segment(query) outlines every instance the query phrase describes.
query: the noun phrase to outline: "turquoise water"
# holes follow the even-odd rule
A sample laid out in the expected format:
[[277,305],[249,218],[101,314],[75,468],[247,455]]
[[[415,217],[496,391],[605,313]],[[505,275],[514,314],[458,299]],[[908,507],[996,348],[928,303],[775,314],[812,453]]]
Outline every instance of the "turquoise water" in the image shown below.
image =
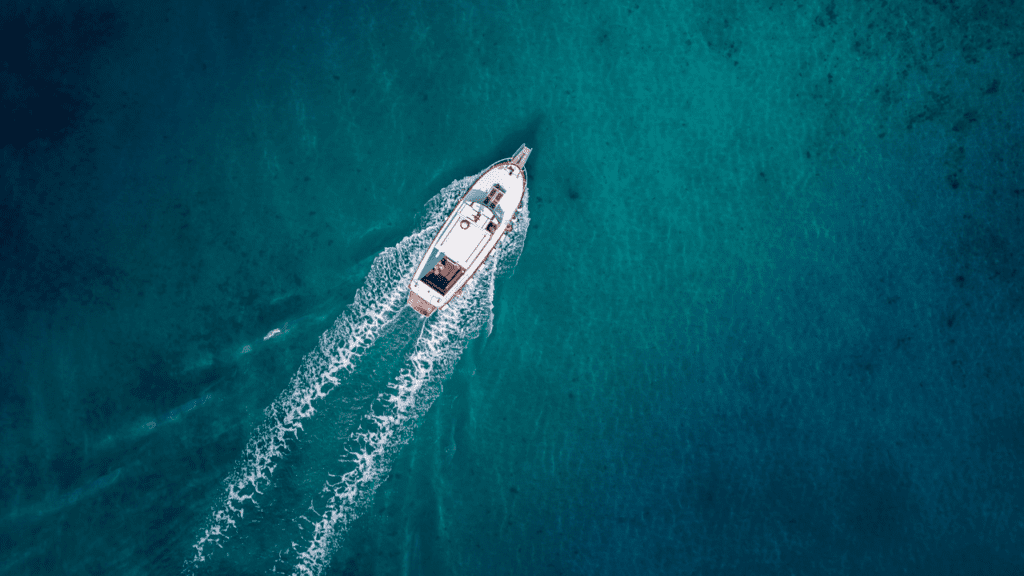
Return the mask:
[[[0,9],[4,56],[0,221],[0,574],[1009,574],[1024,571],[1021,317],[1024,310],[1024,12],[1015,3],[550,3],[73,3],[57,8],[22,3]],[[447,209],[473,176],[523,143],[530,145],[528,212],[491,266],[452,308],[426,322],[401,304],[403,280]]]

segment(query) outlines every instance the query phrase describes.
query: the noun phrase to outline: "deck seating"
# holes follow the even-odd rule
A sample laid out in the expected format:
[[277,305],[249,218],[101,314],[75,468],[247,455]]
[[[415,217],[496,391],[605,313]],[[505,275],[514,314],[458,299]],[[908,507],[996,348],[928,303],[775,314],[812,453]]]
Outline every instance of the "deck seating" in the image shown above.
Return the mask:
[[445,295],[449,287],[457,281],[464,273],[466,270],[454,262],[450,261],[447,257],[443,257],[422,279],[424,283],[430,286],[442,295]]

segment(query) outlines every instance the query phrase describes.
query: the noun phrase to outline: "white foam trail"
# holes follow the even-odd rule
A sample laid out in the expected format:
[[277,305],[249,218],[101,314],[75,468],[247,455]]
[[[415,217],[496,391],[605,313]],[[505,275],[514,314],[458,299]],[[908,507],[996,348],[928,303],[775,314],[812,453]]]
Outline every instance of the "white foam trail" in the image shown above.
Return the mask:
[[294,573],[308,576],[321,574],[328,564],[341,536],[366,507],[389,470],[395,453],[408,441],[419,417],[426,412],[441,391],[440,384],[450,375],[470,340],[476,337],[485,323],[489,335],[493,325],[493,303],[495,279],[500,274],[513,269],[521,255],[529,222],[527,202],[524,196],[523,208],[512,230],[506,236],[499,251],[463,290],[463,294],[426,323],[406,366],[389,386],[389,390],[378,398],[360,430],[353,437],[354,447],[347,456],[354,467],[336,482],[328,482],[323,490],[331,495],[319,520],[314,526],[312,538],[306,550],[299,553]]
[[287,389],[265,411],[265,420],[253,433],[239,462],[225,481],[225,494],[194,546],[195,554],[185,567],[190,570],[205,560],[204,552],[211,543],[221,548],[229,532],[243,516],[248,501],[256,505],[255,498],[269,482],[278,462],[302,429],[302,422],[317,413],[313,403],[324,398],[341,383],[338,373],[354,371],[355,364],[405,305],[407,286],[416,265],[447,215],[477,176],[471,176],[452,183],[429,201],[421,230],[405,238],[395,246],[384,250],[374,261],[364,284],[357,292],[353,303],[321,337],[318,348],[308,355]]
[[296,573],[305,575],[318,574],[326,567],[338,535],[360,514],[389,470],[395,451],[408,440],[415,422],[429,407],[440,392],[439,384],[450,374],[465,347],[483,325],[490,311],[484,305],[494,281],[494,263],[477,274],[456,301],[437,313],[437,317],[426,322],[407,364],[396,379],[389,384],[389,390],[378,398],[360,430],[354,437],[355,448],[348,455],[354,467],[336,482],[327,484],[324,489],[331,495],[319,520],[314,526],[312,541],[306,550],[300,553]]

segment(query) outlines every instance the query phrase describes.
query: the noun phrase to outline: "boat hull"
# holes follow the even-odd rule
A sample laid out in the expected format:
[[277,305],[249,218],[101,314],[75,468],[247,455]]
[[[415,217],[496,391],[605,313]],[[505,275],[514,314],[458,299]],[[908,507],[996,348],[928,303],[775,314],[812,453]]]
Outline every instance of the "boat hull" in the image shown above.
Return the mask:
[[526,192],[527,178],[524,166],[531,150],[523,145],[513,157],[493,164],[472,184],[443,224],[418,265],[409,288],[408,304],[422,315],[427,316],[451,302],[487,260],[515,219]]

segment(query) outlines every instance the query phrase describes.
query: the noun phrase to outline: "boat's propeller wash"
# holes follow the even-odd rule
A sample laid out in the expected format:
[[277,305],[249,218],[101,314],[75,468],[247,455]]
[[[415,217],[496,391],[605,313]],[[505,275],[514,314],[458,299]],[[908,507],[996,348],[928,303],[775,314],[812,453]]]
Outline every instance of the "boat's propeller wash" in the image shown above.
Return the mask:
[[[273,570],[317,575],[326,567],[341,535],[365,507],[388,472],[395,452],[408,440],[418,418],[427,411],[470,340],[484,330],[491,332],[495,278],[515,267],[522,250],[529,222],[525,173],[521,168],[530,150],[522,147],[517,158],[509,161],[517,170],[501,169],[505,177],[484,180],[501,162],[480,174],[454,182],[429,201],[421,229],[379,254],[350,308],[321,336],[319,346],[305,358],[289,387],[265,411],[265,419],[252,434],[233,472],[225,479],[224,490],[194,545],[194,554],[186,563],[186,572],[202,572],[213,552],[230,546],[231,538],[260,522],[258,515],[241,522],[247,512],[273,506],[274,470],[296,464],[287,458],[292,450],[313,450],[301,440],[305,425],[332,424],[314,419],[333,391],[354,389],[353,381],[376,383],[375,401],[360,406],[361,413],[343,415],[356,422],[328,460],[317,462],[311,474],[323,476],[322,488],[309,495],[301,509],[275,511],[274,516],[292,518],[281,537],[281,550],[264,552],[274,557]],[[426,318],[405,307],[410,285],[421,281],[427,263],[449,282],[438,313]],[[485,230],[485,251],[457,252],[445,243],[447,263],[431,262],[431,252],[456,214],[455,226],[474,216],[463,209],[472,210],[481,217],[459,230]],[[361,360],[375,354],[383,359],[361,371]],[[452,262],[465,270],[452,276]],[[398,357],[389,358],[391,350],[403,351]],[[502,189],[491,195],[496,183]]]

